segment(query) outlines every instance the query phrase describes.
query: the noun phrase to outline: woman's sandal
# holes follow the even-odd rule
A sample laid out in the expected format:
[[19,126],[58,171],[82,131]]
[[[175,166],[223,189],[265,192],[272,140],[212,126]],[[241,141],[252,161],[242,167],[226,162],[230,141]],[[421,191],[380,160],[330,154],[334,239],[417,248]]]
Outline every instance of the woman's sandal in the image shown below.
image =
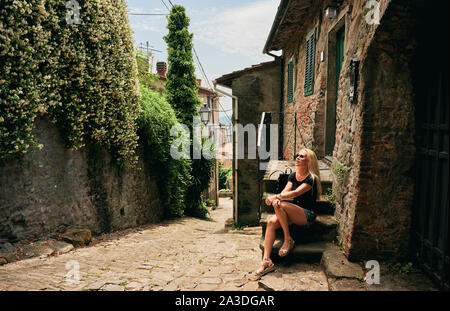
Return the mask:
[[270,260],[265,259],[264,261],[263,259],[263,267],[265,268],[259,268],[259,269],[255,271],[255,276],[259,278],[268,273],[274,270],[275,270],[275,266],[271,260],[269,259]]
[[280,257],[286,257],[293,248],[294,248],[295,244],[294,240],[290,239],[289,241],[288,239],[289,247],[287,250],[282,248],[280,249],[278,254],[279,254]]

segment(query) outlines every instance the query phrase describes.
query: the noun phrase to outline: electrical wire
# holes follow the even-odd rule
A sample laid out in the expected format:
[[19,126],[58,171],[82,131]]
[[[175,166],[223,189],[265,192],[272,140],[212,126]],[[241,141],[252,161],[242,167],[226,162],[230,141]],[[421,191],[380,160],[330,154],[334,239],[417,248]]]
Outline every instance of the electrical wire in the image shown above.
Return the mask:
[[155,14],[139,13],[128,13],[128,15],[135,16],[167,16],[170,14]]

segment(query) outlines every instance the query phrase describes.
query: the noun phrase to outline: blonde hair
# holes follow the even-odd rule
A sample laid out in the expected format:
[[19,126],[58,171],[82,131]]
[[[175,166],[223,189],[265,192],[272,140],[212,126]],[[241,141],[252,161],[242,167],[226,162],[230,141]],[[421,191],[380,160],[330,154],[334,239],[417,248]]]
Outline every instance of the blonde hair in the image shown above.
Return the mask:
[[320,177],[320,173],[318,160],[316,155],[314,151],[310,150],[311,149],[304,148],[303,151],[306,151],[308,158],[308,170],[311,175],[312,175],[314,184],[315,183],[317,183],[317,187],[316,200],[318,200],[319,199],[322,192],[321,182]]

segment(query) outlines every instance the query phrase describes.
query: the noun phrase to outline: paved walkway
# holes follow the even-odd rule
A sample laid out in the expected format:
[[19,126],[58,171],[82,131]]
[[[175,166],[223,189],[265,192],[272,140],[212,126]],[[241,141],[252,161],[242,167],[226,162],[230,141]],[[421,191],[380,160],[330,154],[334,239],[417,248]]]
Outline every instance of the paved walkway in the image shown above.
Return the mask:
[[74,291],[89,290],[116,291],[150,290],[154,291],[193,290],[251,291],[264,290],[320,291],[335,290],[437,290],[430,280],[418,271],[405,275],[384,270],[386,265],[382,265],[381,273],[382,281],[380,285],[368,285],[355,279],[327,280],[322,268],[319,264],[298,263],[294,264],[278,264],[275,272],[270,273],[259,280],[255,280],[252,272],[258,268],[261,256],[259,245],[262,229],[234,231],[229,227],[225,227],[226,220],[232,217],[232,200],[228,198],[221,198],[219,207],[211,213],[211,220],[202,220],[194,218],[184,218],[108,234],[94,238],[90,246],[76,249],[62,255],[28,259],[0,266],[0,290],[57,290]]
[[[232,200],[228,198],[221,198],[219,207],[211,213],[211,220],[202,220],[194,218],[183,218],[109,234],[94,238],[90,246],[76,249],[68,253],[56,256],[28,259],[0,266],[0,290],[159,290],[222,290],[251,291],[268,289],[266,285],[253,279],[252,273],[259,265],[261,254],[259,247],[260,230],[234,231],[224,225],[227,219],[232,217]],[[271,274],[283,289],[300,290],[328,290],[327,280],[319,264],[298,264],[290,267],[280,267],[279,271]],[[79,282],[76,282],[77,276],[77,265],[79,269]]]

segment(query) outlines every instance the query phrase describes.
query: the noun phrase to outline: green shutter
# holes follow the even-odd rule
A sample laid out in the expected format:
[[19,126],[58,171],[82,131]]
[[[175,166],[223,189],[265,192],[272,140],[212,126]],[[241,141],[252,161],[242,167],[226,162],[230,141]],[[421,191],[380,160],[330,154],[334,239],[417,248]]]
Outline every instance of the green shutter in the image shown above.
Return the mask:
[[293,62],[291,59],[288,64],[288,90],[287,99],[288,103],[294,102],[293,101]]
[[304,96],[308,96],[314,93],[314,78],[315,56],[316,32],[315,28],[311,35],[307,38],[306,49],[306,58],[305,71],[304,92]]

